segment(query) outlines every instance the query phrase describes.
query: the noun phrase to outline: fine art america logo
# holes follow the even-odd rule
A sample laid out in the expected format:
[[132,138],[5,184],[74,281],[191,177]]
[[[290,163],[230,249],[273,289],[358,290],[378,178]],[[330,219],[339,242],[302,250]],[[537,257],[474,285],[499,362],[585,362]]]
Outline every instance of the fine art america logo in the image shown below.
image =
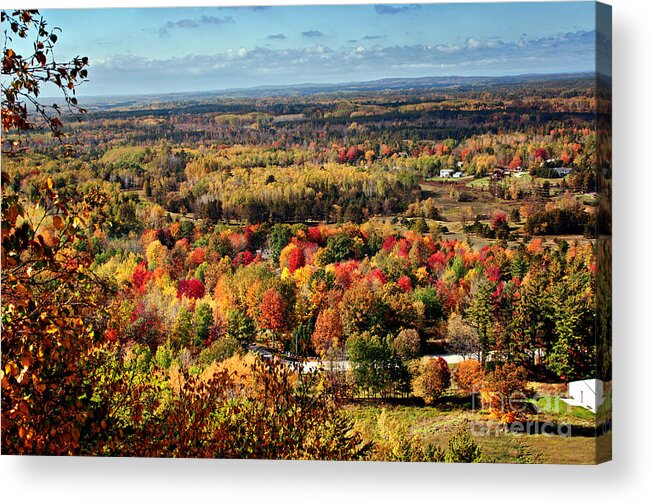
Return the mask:
[[540,410],[554,414],[561,414],[564,410],[561,398],[548,396],[542,397],[535,393],[529,402],[525,393],[518,391],[507,396],[502,394],[493,394],[489,397],[474,390],[472,397],[472,412],[480,412],[488,417],[484,420],[471,422],[470,427],[473,434],[487,436],[498,436],[506,433],[521,434],[572,437],[572,425],[567,423],[560,423],[526,420],[527,414],[532,412],[532,408],[536,413]]

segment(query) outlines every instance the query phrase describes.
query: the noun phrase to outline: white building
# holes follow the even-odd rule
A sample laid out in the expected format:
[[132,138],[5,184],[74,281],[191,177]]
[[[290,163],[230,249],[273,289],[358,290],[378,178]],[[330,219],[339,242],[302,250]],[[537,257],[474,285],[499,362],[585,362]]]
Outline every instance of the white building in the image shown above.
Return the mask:
[[567,167],[556,167],[554,169],[559,176],[565,176],[571,173],[572,171],[572,169]]
[[600,405],[604,402],[603,381],[599,379],[588,379],[586,380],[581,380],[568,383],[568,391],[569,399],[562,399],[569,405],[583,407],[595,413]]
[[455,170],[449,169],[441,169],[440,172],[440,177],[445,178],[450,178],[453,174]]

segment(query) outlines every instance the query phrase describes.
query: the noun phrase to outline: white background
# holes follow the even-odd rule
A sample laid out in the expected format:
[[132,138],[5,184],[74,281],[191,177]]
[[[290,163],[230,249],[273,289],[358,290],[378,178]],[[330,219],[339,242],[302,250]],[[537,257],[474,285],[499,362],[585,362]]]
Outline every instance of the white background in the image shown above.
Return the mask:
[[[444,498],[457,502],[584,502],[594,499],[598,502],[646,501],[651,494],[651,478],[649,470],[651,425],[649,384],[650,356],[649,303],[650,217],[651,185],[649,180],[651,148],[649,97],[651,93],[649,66],[651,47],[650,2],[639,0],[613,0],[614,143],[614,327],[615,345],[613,462],[598,466],[546,466],[472,465],[194,460],[116,459],[29,457],[0,456],[0,500],[6,504],[20,498],[22,502],[156,502],[329,502],[441,502]],[[182,1],[123,0],[1,1],[3,7],[174,6]],[[313,1],[293,2],[218,0],[208,1],[194,0],[191,5],[220,5],[318,3]],[[347,3],[330,0],[321,3]]]

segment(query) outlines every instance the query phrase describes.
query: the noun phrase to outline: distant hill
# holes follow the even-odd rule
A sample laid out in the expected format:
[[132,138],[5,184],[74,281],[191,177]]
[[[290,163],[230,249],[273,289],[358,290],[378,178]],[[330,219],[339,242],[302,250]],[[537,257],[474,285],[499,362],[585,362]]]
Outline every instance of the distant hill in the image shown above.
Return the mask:
[[594,73],[567,73],[565,74],[532,74],[494,77],[488,76],[456,76],[409,78],[387,78],[373,81],[323,84],[311,83],[292,85],[280,85],[186,93],[151,94],[145,95],[83,97],[84,105],[90,109],[100,110],[136,107],[154,103],[200,101],[218,98],[236,98],[283,97],[321,95],[334,95],[370,92],[421,91],[429,89],[435,90],[468,91],[485,88],[518,85],[540,82],[548,85],[555,82],[566,84],[569,80],[582,81],[594,79]]

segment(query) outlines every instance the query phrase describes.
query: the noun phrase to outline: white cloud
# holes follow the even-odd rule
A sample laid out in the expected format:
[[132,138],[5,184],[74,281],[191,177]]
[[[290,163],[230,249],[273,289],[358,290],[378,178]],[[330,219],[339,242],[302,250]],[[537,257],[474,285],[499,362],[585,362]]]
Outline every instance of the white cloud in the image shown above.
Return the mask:
[[[91,69],[91,83],[103,93],[126,92],[136,83],[141,87],[137,92],[161,92],[161,82],[169,86],[163,91],[181,91],[192,85],[205,90],[270,84],[312,82],[335,82],[372,79],[386,76],[386,68],[393,69],[392,77],[403,77],[462,73],[476,75],[574,71],[593,69],[595,33],[579,31],[559,34],[553,37],[523,38],[517,41],[485,40],[470,38],[462,45],[404,45],[382,46],[378,44],[368,47],[362,44],[332,48],[320,43],[309,47],[276,49],[270,47],[232,48],[222,53],[156,60],[126,55],[118,55],[103,61],[95,61]],[[184,79],[185,75],[193,75],[192,83]]]

